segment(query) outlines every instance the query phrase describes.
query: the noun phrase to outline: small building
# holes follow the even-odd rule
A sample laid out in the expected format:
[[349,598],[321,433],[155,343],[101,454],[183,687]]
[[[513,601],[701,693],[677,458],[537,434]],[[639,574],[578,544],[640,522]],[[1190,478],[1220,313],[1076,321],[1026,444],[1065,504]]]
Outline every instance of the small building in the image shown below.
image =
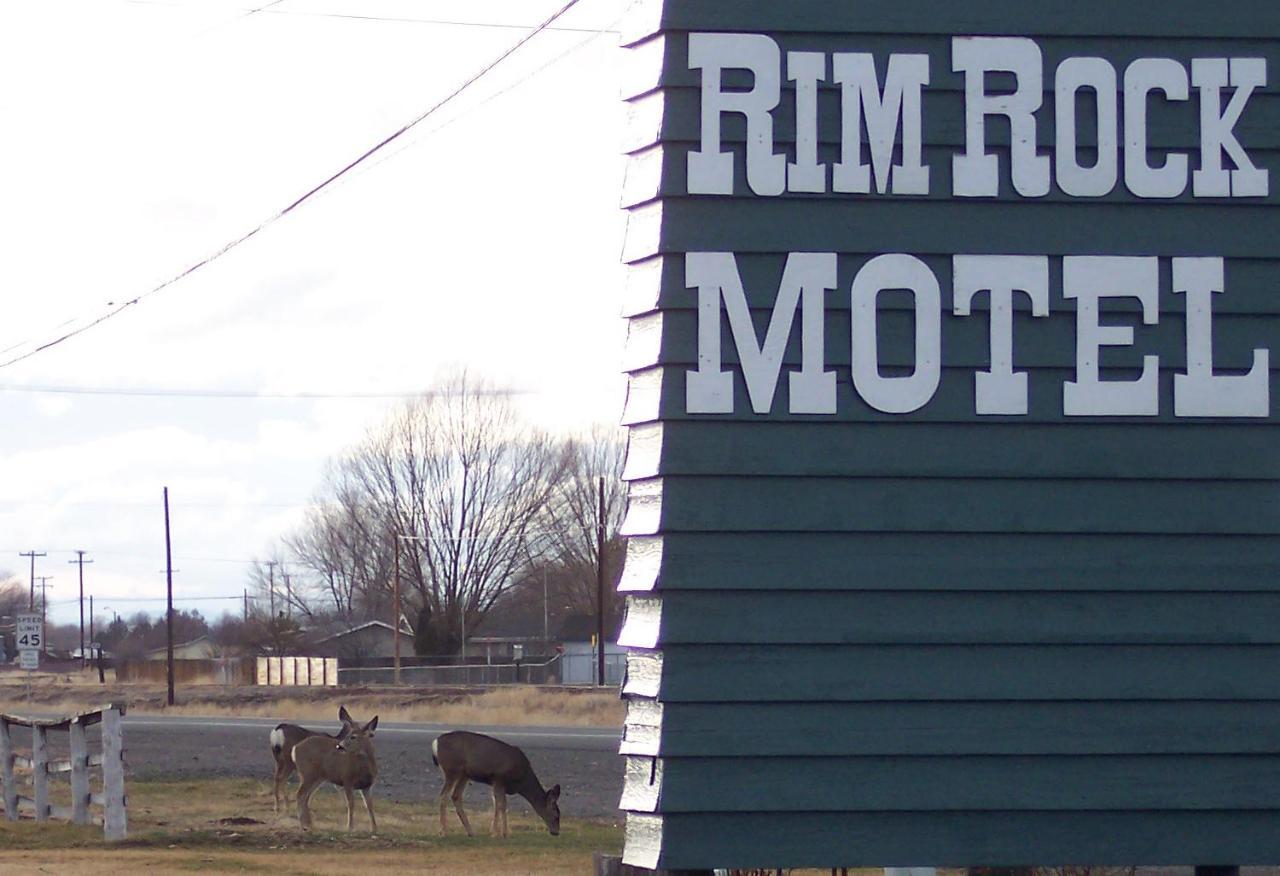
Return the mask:
[[[395,652],[395,629],[382,621],[371,621],[315,641],[307,650],[314,656],[336,657],[351,659],[382,657],[393,657]],[[413,652],[413,632],[403,626],[400,631],[402,655],[411,656]]]
[[[216,658],[218,649],[206,634],[197,638],[181,644],[175,643],[174,648],[174,658],[180,660],[206,660]],[[167,660],[167,646],[159,648],[147,650],[144,655],[144,660]]]
[[[560,630],[562,649],[560,681],[564,684],[595,684],[598,662],[596,642],[597,622],[594,616],[576,613],[565,618]],[[620,685],[625,670],[626,649],[616,644],[619,630],[617,621],[606,625],[604,650],[605,658],[605,682],[609,685]]]

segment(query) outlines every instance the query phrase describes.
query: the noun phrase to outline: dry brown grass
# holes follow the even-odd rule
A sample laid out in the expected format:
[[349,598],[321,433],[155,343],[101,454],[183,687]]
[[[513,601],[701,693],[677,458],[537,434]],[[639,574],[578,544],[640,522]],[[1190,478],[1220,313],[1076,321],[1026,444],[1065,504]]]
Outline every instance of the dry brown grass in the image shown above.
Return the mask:
[[622,830],[619,822],[565,820],[560,837],[551,837],[536,818],[512,814],[512,838],[500,841],[484,835],[468,838],[455,831],[442,838],[432,805],[395,803],[374,796],[380,831],[371,837],[363,811],[358,812],[354,833],[336,829],[346,821],[341,795],[330,789],[318,793],[312,804],[317,829],[304,834],[292,814],[273,815],[269,783],[253,780],[211,780],[196,782],[133,782],[129,787],[130,840],[110,847],[101,840],[101,830],[68,825],[0,822],[0,870],[5,873],[162,872],[258,872],[278,874],[348,874],[378,868],[435,874],[532,874],[590,873],[594,851],[618,852]]
[[0,713],[55,712],[72,713],[110,702],[125,703],[134,714],[164,713],[211,717],[230,716],[277,718],[301,721],[331,721],[340,705],[379,716],[385,721],[524,726],[621,727],[625,710],[615,690],[556,688],[524,685],[487,688],[397,688],[385,687],[301,688],[206,685],[189,685],[178,688],[176,706],[167,707],[164,686],[118,684],[98,685],[85,683],[85,676],[36,676],[30,687],[22,681],[0,678]]

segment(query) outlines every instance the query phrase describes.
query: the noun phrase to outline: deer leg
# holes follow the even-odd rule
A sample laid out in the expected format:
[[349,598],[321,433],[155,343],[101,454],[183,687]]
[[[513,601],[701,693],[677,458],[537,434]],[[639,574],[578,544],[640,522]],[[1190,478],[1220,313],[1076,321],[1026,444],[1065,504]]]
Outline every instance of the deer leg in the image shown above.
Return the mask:
[[317,777],[310,780],[302,780],[297,795],[297,805],[299,822],[302,829],[309,830],[311,826],[311,817],[309,809],[309,799],[319,785],[321,779]]
[[451,796],[455,809],[468,836],[474,836],[465,812],[462,802],[463,796],[468,781],[464,776],[455,783]]
[[493,787],[494,809],[494,835],[503,837],[507,835],[506,821],[507,807],[506,789],[496,783]]
[[343,790],[346,802],[347,810],[347,832],[353,831],[354,817],[354,796],[353,789],[349,786],[344,785]]
[[447,776],[438,798],[441,830],[441,836],[447,834],[447,805],[449,798],[451,787],[451,783]]
[[287,756],[281,755],[276,758],[274,777],[274,813],[279,814],[284,798],[284,788],[290,775],[295,770],[292,762]]
[[496,783],[491,788],[491,794],[493,802],[493,810],[491,824],[491,836],[499,836],[500,829],[499,824],[499,814],[500,806],[499,802],[500,788]]
[[377,833],[376,823],[376,819],[369,792],[362,790],[359,793],[368,813],[371,824],[371,835]]

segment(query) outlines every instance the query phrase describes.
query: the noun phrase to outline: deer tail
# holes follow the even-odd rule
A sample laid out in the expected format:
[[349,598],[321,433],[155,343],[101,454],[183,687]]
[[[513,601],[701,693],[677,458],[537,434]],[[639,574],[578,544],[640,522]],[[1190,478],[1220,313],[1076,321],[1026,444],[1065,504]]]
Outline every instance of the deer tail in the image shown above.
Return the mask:
[[431,744],[432,752],[432,759],[433,765],[439,766],[438,755],[438,751],[437,747],[438,743],[438,738],[433,740]]
[[274,754],[280,754],[284,746],[284,734],[282,729],[283,725],[279,725],[272,730],[269,736],[270,746]]

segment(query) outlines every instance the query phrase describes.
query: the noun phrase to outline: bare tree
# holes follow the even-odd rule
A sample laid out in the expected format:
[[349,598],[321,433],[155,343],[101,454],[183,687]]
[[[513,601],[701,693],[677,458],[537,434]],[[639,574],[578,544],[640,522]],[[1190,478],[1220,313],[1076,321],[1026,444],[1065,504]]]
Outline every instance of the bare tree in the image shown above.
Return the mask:
[[[615,586],[622,567],[624,545],[618,534],[625,511],[625,486],[621,478],[626,445],[621,430],[598,427],[570,443],[570,467],[554,494],[547,533],[550,554],[563,569],[561,596],[571,608],[585,614],[594,614],[596,605],[598,555],[597,528],[603,522],[605,533],[606,620],[617,617],[622,602]],[[604,519],[600,517],[600,480],[604,482]]]
[[295,591],[295,598],[306,601],[308,615],[327,607],[338,618],[351,623],[381,617],[389,608],[390,597],[388,589],[394,563],[393,542],[387,522],[387,511],[372,501],[361,480],[354,477],[347,459],[328,469],[321,499],[309,513],[302,528],[286,540],[286,546],[310,574]]
[[405,615],[431,628],[415,638],[419,647],[443,653],[457,650],[463,629],[474,630],[526,561],[526,551],[545,552],[551,504],[571,462],[570,447],[521,421],[507,396],[461,373],[444,382],[437,390],[405,404],[329,470],[321,506],[289,545],[318,577],[338,611],[388,618],[395,553],[399,552]]
[[0,617],[12,617],[18,613],[26,612],[28,608],[28,587],[23,581],[12,573],[4,570],[0,570]]
[[254,600],[255,613],[265,616],[309,618],[315,614],[319,603],[312,596],[313,585],[306,576],[297,574],[298,569],[284,559],[285,553],[278,545],[271,553],[271,559],[266,561],[255,560],[248,573],[249,590]]

